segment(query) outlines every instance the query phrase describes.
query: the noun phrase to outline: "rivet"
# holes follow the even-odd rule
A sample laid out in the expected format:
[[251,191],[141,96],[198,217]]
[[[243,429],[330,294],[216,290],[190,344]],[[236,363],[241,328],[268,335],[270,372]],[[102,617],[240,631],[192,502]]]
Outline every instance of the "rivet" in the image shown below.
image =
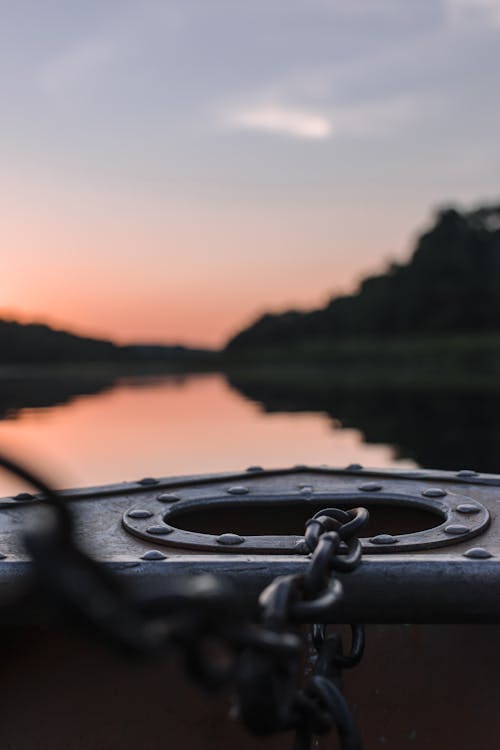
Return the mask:
[[475,547],[466,551],[463,555],[469,558],[474,559],[486,559],[492,557],[492,553],[481,547]]
[[380,534],[368,539],[371,543],[379,545],[388,545],[396,543],[398,540],[397,538],[389,534]]
[[465,514],[475,514],[481,511],[480,510],[480,509],[477,505],[465,503],[462,503],[457,506],[456,510],[460,513]]
[[421,492],[422,496],[433,498],[443,497],[447,495],[447,493],[444,489],[440,488],[429,488]]
[[237,534],[231,533],[224,533],[216,538],[216,540],[219,544],[226,545],[238,545],[244,542],[244,538]]
[[161,560],[166,559],[167,556],[165,554],[158,550],[150,550],[141,555],[141,559],[149,561],[154,560]]
[[167,524],[163,524],[165,525],[153,526],[146,528],[147,533],[155,535],[166,535],[170,534],[174,531],[173,527]]
[[463,478],[468,478],[475,477],[479,476],[478,472],[477,472],[473,470],[461,470],[456,473],[457,478],[458,477]]
[[369,482],[359,486],[358,489],[361,491],[371,492],[375,492],[381,490],[383,486],[379,484],[374,482]]
[[26,492],[21,492],[14,496],[13,499],[17,501],[25,501],[32,500],[34,496],[30,493]]
[[359,471],[363,469],[363,467],[361,464],[355,463],[350,463],[346,468],[347,471]]
[[264,471],[263,467],[259,466],[249,466],[248,468],[247,466],[246,472],[251,473],[255,473],[262,472]]
[[135,519],[144,519],[149,518],[153,516],[153,514],[151,511],[144,509],[135,509],[135,510],[128,511],[127,516]]
[[459,524],[451,524],[446,526],[444,530],[446,534],[455,535],[459,535],[467,533],[469,530],[469,528],[463,525]]
[[304,464],[298,464],[294,465],[293,469],[301,471],[309,469],[308,468],[308,466]]
[[313,492],[313,488],[312,486],[304,485],[306,486],[301,486],[299,492],[303,495],[311,495]]
[[241,485],[236,485],[230,487],[226,489],[227,494],[238,495],[248,494],[249,492],[249,488]]
[[162,493],[157,496],[157,500],[161,502],[169,503],[170,502],[176,502],[182,499],[178,495],[171,493]]
[[138,481],[138,484],[145,486],[154,485],[158,484],[160,480],[150,477],[145,477]]

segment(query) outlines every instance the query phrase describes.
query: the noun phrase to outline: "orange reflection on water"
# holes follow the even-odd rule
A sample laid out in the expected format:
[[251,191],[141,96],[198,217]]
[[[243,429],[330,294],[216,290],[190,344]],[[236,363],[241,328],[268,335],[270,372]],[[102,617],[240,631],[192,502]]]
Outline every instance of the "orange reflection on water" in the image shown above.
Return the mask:
[[[345,465],[353,461],[372,466],[414,466],[411,461],[395,461],[390,446],[364,444],[358,430],[336,429],[330,417],[321,413],[267,413],[257,404],[243,397],[229,386],[221,374],[122,381],[111,390],[94,395],[77,396],[70,403],[42,409],[21,410],[17,418],[0,422],[0,448],[34,466],[39,467],[60,486],[84,486],[138,479],[143,476],[164,476],[243,469],[249,465],[272,467],[288,466],[298,463]],[[4,495],[13,491],[11,482],[2,478],[0,489]]]

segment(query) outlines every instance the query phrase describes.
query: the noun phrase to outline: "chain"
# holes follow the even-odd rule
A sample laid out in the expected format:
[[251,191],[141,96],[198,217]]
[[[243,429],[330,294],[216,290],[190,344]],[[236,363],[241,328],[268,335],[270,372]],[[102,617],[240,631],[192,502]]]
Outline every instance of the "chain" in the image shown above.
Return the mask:
[[[308,520],[300,552],[310,557],[304,573],[275,578],[261,593],[257,602],[249,601],[230,581],[207,574],[178,578],[163,585],[160,593],[150,592],[141,599],[121,580],[79,548],[75,539],[73,518],[65,501],[42,479],[16,462],[0,456],[0,466],[29,483],[41,493],[40,500],[52,510],[41,528],[25,533],[24,543],[34,563],[34,577],[13,605],[3,606],[0,615],[14,616],[43,600],[46,608],[48,601],[55,615],[69,618],[128,653],[147,655],[172,646],[181,656],[188,674],[198,683],[211,689],[231,683],[235,686],[239,716],[248,730],[258,736],[295,730],[295,750],[309,750],[314,737],[336,728],[343,750],[360,750],[361,742],[341,685],[341,672],[358,664],[364,650],[364,631],[361,625],[351,625],[351,647],[345,654],[339,633],[328,633],[327,624],[344,591],[336,572],[351,573],[361,564],[362,550],[358,535],[369,519],[366,508],[349,509],[325,508]],[[312,622],[310,634],[315,653],[313,666],[308,675],[301,678],[304,658],[301,627]],[[213,657],[223,651],[224,658]]]
[[[276,662],[272,653],[263,655],[253,651],[248,655],[239,674],[240,704],[243,708],[242,717],[247,727],[256,734],[267,734],[292,728],[296,730],[295,748],[302,750],[310,747],[313,736],[327,733],[333,726],[337,727],[342,747],[346,750],[359,750],[361,743],[348,706],[341,691],[340,670],[359,663],[364,647],[364,632],[361,626],[352,626],[352,644],[350,653],[346,655],[342,652],[342,642],[337,634],[327,635],[325,624],[317,623],[311,627],[316,654],[314,668],[302,687],[295,688],[298,664]],[[319,512],[306,523],[304,550],[312,554],[306,573],[276,578],[260,595],[259,601],[263,623],[279,632],[284,631],[293,622],[308,622],[327,619],[343,594],[342,584],[334,575],[334,571],[351,572],[361,563],[362,547],[357,535],[368,520],[368,511],[362,507],[348,510],[329,508]]]

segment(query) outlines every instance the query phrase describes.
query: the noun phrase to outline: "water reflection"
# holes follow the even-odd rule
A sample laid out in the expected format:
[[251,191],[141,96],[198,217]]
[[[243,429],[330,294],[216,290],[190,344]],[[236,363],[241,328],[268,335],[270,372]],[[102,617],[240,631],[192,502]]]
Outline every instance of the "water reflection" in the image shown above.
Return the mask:
[[[313,409],[305,412],[267,414],[257,403],[229,385],[223,373],[198,375],[118,379],[110,382],[104,378],[90,382],[70,381],[58,384],[34,379],[19,385],[9,407],[8,397],[2,413],[11,417],[0,422],[0,447],[36,466],[45,468],[47,474],[60,486],[81,486],[136,479],[148,475],[162,476],[242,469],[249,465],[282,466],[304,463],[344,465],[355,460],[373,466],[388,466],[398,462],[390,445],[364,443],[357,429],[334,430],[330,417]],[[4,479],[0,491],[6,494]]]
[[[321,388],[306,378],[253,378],[245,374],[207,374],[117,378],[103,373],[71,378],[59,377],[3,378],[0,390],[0,447],[36,466],[42,466],[64,486],[88,485],[133,479],[146,475],[168,475],[241,469],[250,464],[281,466],[303,463],[343,465],[353,461],[373,466],[422,466],[452,470],[466,467],[500,473],[500,391],[438,387],[408,388],[333,382],[323,377]],[[0,489],[4,494],[8,483],[1,481]]]
[[467,388],[447,387],[444,383],[434,386],[398,388],[381,385],[363,386],[336,383],[329,388],[327,380],[321,388],[302,385],[301,380],[281,382],[261,380],[256,382],[244,376],[231,376],[231,385],[249,398],[260,403],[266,412],[316,411],[328,414],[336,425],[361,431],[363,442],[370,444],[386,444],[394,447],[395,458],[412,460],[421,467],[454,470],[471,467],[479,471],[500,473],[500,390],[478,390]]
[[103,375],[90,375],[83,377],[72,376],[72,378],[43,375],[35,377],[3,377],[0,381],[0,419],[17,419],[23,411],[44,409],[70,402],[75,396],[86,395],[94,395],[113,388],[116,383],[116,379],[112,377]]

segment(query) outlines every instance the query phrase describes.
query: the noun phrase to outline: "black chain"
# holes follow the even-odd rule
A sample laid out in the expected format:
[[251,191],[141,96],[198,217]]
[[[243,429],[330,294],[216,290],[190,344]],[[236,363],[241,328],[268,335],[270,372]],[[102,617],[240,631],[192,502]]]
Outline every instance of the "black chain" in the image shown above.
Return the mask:
[[[360,750],[361,742],[349,708],[341,689],[341,671],[359,664],[364,648],[364,631],[361,625],[351,625],[352,641],[349,653],[344,653],[339,633],[328,634],[326,624],[343,593],[343,586],[335,574],[353,572],[361,562],[362,550],[358,535],[369,519],[366,508],[348,509],[326,508],[307,521],[301,552],[311,557],[304,574],[278,577],[263,590],[257,602],[249,602],[229,581],[206,574],[174,579],[159,595],[152,592],[140,599],[120,580],[80,548],[75,541],[73,518],[65,501],[43,480],[16,462],[0,456],[0,466],[29,483],[41,493],[40,500],[53,510],[42,527],[25,534],[25,544],[34,564],[35,579],[16,603],[23,610],[40,599],[40,591],[58,615],[70,616],[96,634],[128,652],[147,655],[171,645],[181,654],[189,675],[200,684],[213,688],[232,682],[236,688],[240,717],[247,729],[258,736],[295,729],[295,750],[308,750],[314,736],[325,734],[336,727],[343,750]],[[301,626],[312,622],[310,637],[315,650],[314,667],[301,683],[304,657]],[[214,653],[223,651],[224,659],[214,658]]]
[[[361,743],[348,706],[341,691],[340,676],[341,669],[354,666],[361,658],[364,646],[364,632],[361,626],[352,625],[352,649],[346,656],[342,651],[341,639],[337,634],[327,635],[325,624],[312,625],[312,637],[316,652],[315,666],[302,688],[296,689],[298,666],[289,660],[286,664],[273,659],[273,654],[262,655],[254,651],[248,655],[239,674],[240,703],[243,708],[242,718],[247,727],[256,734],[267,734],[292,728],[296,729],[296,748],[302,750],[310,747],[313,736],[327,733],[334,725],[337,729],[344,750],[359,750]],[[319,512],[306,523],[304,549],[311,552],[310,564],[304,574],[277,578],[262,593],[259,600],[263,623],[275,629],[284,631],[294,622],[312,621],[330,616],[332,609],[344,593],[342,585],[334,575],[334,571],[352,572],[361,562],[361,544],[357,536],[368,520],[368,511],[362,507],[349,510],[329,508]]]

